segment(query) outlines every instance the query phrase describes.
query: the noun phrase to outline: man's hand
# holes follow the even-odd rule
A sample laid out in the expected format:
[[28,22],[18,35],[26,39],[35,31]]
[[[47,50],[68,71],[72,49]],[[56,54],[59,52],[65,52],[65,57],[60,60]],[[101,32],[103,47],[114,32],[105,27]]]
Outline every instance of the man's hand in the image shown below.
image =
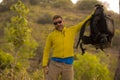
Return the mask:
[[44,66],[46,67],[43,67],[44,74],[48,74],[48,66]]

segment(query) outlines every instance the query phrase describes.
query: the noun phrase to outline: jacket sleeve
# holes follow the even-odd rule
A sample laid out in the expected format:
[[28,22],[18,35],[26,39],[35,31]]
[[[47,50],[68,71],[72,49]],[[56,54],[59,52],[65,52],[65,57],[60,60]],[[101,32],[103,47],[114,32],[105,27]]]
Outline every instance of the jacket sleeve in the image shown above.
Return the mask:
[[51,46],[52,48],[52,43],[50,35],[48,35],[47,39],[43,53],[42,66],[43,67],[47,66],[48,64],[50,52]]
[[[90,15],[89,15],[81,22],[69,28],[73,31],[72,32],[76,33],[75,34],[79,32],[83,24],[89,19],[90,19],[94,11],[92,11]],[[89,23],[85,26],[87,26],[91,23]]]

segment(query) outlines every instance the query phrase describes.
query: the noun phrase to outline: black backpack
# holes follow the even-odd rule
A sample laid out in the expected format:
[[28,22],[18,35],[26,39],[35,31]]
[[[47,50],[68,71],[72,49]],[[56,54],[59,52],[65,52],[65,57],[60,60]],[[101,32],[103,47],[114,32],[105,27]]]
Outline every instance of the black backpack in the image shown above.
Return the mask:
[[[114,22],[110,15],[105,15],[104,10],[102,5],[97,4],[96,6],[95,4],[96,9],[94,13],[91,17],[90,19],[89,19],[83,24],[79,34],[79,39],[77,43],[76,48],[77,48],[80,43],[80,47],[82,51],[82,54],[84,54],[86,49],[84,47],[83,49],[83,44],[91,44],[97,49],[101,49],[103,51],[104,48],[107,48],[111,46],[111,44],[114,34]],[[87,27],[90,27],[90,34],[89,36],[85,36],[84,34],[85,32],[86,24],[87,24],[89,23],[91,24]]]

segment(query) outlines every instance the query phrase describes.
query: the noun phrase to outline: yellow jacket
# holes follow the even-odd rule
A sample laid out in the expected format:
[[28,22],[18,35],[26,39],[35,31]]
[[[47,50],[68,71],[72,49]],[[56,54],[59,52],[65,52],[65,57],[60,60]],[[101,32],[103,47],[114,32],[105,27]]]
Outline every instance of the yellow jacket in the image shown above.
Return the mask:
[[[49,58],[50,55],[52,56],[50,57],[65,58],[74,56],[74,48],[73,50],[74,41],[76,34],[80,31],[81,27],[85,21],[89,19],[91,16],[90,14],[85,20],[74,26],[72,26],[68,28],[64,27],[64,30],[63,28],[62,32],[55,29],[55,30],[48,35],[46,43],[44,50],[42,64],[43,68],[45,66],[47,66]],[[52,48],[52,54],[50,54],[50,49],[51,50]]]

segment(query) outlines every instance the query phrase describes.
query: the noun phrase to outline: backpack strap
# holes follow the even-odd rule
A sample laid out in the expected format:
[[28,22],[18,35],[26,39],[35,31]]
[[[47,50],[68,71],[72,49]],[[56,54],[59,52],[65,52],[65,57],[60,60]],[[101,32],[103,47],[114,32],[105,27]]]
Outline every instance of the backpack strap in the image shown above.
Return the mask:
[[85,22],[82,26],[79,34],[79,36],[80,34],[79,39],[75,48],[77,49],[79,44],[80,44],[80,47],[82,51],[82,54],[86,53],[85,52],[85,50],[82,45],[83,42],[80,42],[83,37],[85,31],[86,25],[90,20],[92,18],[89,19],[86,21]]

